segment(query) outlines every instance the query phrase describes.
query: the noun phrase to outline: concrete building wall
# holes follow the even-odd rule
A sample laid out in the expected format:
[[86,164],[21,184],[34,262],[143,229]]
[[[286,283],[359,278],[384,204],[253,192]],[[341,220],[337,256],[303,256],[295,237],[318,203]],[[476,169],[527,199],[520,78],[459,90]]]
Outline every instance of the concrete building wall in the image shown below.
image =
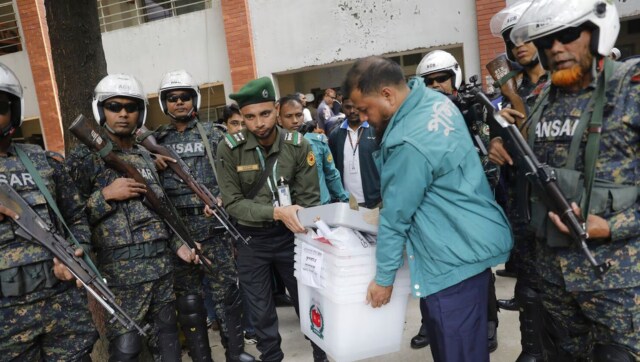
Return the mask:
[[401,1],[379,0],[327,0],[320,2],[312,0],[297,0],[294,7],[289,0],[249,0],[258,77],[324,65],[354,60],[366,56],[402,52],[442,46],[464,45],[464,62],[467,68],[465,76],[479,73],[479,54],[476,21],[475,1],[469,0],[450,0],[445,4],[436,0],[409,0]]
[[225,35],[220,0],[212,0],[212,8],[152,22],[137,26],[104,33],[102,39],[109,73],[129,73],[135,76],[142,82],[145,92],[156,93],[162,76],[165,72],[178,69],[185,69],[191,73],[197,83],[223,82],[227,96],[231,91],[231,72],[227,54]]

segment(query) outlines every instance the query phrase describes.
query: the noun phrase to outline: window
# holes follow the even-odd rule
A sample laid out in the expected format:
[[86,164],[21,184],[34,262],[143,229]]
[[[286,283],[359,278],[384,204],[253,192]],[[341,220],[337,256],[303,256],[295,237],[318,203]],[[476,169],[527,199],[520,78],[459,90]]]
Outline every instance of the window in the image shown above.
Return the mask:
[[12,0],[0,0],[0,55],[3,55],[20,51],[22,50],[21,40],[18,25],[16,18],[16,14],[14,9]]
[[205,9],[211,7],[211,0],[97,0],[101,31],[105,32],[138,25],[145,23],[180,15]]

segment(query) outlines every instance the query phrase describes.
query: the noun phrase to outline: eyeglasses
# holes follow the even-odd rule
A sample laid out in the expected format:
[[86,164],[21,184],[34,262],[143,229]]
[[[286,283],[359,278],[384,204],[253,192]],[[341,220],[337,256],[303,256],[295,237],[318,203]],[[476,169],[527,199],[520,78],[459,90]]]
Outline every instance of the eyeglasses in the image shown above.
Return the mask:
[[110,112],[117,113],[121,112],[123,108],[127,113],[132,113],[137,112],[139,111],[139,107],[137,103],[127,103],[125,104],[117,102],[109,102],[104,105],[104,108],[110,111]]
[[558,32],[553,33],[541,38],[533,40],[534,43],[539,50],[550,49],[553,45],[556,39],[563,44],[568,44],[578,39],[584,29],[583,27],[571,27]]
[[11,101],[7,101],[9,100],[5,101],[0,101],[0,115],[5,115],[10,111]]
[[426,85],[433,85],[435,81],[436,82],[439,83],[443,83],[447,81],[452,78],[452,74],[446,74],[436,77],[432,77],[424,76],[423,78]]
[[166,100],[171,103],[175,103],[179,100],[181,100],[183,102],[187,102],[191,100],[192,100],[192,95],[188,93],[185,93],[181,94],[173,94],[167,97]]

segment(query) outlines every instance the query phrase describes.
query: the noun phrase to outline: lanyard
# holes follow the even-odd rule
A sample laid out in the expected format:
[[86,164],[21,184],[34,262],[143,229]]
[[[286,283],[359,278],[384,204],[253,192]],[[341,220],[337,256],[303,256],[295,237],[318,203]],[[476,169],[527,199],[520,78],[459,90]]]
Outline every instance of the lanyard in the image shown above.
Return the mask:
[[353,156],[355,157],[359,144],[360,140],[364,130],[364,128],[360,127],[359,127],[357,131],[358,135],[355,146],[353,144],[351,136],[351,132],[348,130],[347,134],[349,139],[349,142],[353,152]]
[[[276,176],[276,169],[278,161],[276,160],[273,166],[272,172],[273,182],[273,187],[272,184],[272,180],[268,178],[267,181],[268,186],[272,195],[272,200],[276,200],[276,198],[274,190],[275,185],[277,184],[275,180],[277,179]],[[265,168],[265,161],[259,146],[256,149],[261,166],[264,171]]]

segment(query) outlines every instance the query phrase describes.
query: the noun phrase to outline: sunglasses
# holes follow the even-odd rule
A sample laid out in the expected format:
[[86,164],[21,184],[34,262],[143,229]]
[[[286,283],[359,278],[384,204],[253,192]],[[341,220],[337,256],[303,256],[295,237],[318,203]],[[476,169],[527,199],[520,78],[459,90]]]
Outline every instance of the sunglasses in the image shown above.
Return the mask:
[[452,74],[447,74],[436,77],[432,77],[424,76],[423,78],[426,85],[432,85],[435,83],[433,82],[441,83],[445,82],[452,78]]
[[137,103],[130,103],[124,104],[117,102],[109,102],[104,105],[104,108],[110,111],[110,112],[117,113],[121,112],[123,108],[127,113],[132,113],[137,112],[139,111],[139,107]]
[[171,103],[175,103],[179,100],[183,101],[181,102],[186,102],[192,100],[192,95],[188,93],[183,93],[185,94],[177,94],[179,95],[173,94],[171,95],[166,98],[167,101]]
[[5,115],[10,111],[11,101],[0,101],[0,115]]
[[546,49],[550,49],[553,45],[556,40],[557,40],[563,44],[568,44],[578,39],[584,29],[583,27],[571,27],[558,32],[553,33],[541,38],[533,40],[536,47],[541,50]]

